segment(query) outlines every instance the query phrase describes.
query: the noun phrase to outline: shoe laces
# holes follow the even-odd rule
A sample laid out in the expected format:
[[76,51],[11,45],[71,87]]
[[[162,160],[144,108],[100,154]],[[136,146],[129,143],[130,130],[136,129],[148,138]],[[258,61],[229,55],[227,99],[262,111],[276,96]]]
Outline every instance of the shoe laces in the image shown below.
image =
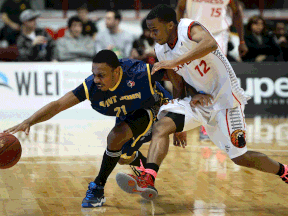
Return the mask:
[[100,192],[99,189],[101,189],[97,184],[95,189],[94,187],[93,190],[90,186],[90,183],[88,186],[88,190],[86,192],[86,197],[89,198],[95,197],[97,194],[101,194],[98,192]]
[[130,166],[132,170],[135,174],[136,176],[140,177],[141,175],[145,175],[145,166],[144,168],[141,158],[140,160],[140,167],[136,167],[135,169],[135,167],[130,165]]

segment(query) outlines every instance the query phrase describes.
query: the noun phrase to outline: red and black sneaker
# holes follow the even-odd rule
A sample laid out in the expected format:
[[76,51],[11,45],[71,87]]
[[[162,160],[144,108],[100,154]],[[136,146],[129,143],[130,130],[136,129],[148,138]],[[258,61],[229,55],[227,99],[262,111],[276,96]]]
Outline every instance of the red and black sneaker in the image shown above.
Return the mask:
[[141,195],[144,199],[151,200],[155,199],[158,195],[158,192],[154,186],[154,182],[151,174],[145,173],[144,168],[145,167],[140,167],[139,169],[141,172],[141,174],[137,176],[120,172],[121,173],[117,173],[116,178],[117,183],[122,190],[128,193],[137,194]]
[[284,182],[288,184],[288,166],[284,164],[283,163],[284,169],[284,174],[281,176],[280,177]]

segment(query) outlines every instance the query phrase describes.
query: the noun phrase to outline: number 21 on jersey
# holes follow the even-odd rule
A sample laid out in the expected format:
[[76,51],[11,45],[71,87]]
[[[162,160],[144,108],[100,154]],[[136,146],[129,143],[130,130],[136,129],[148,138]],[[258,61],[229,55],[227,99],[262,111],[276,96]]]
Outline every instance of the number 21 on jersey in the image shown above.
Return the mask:
[[197,70],[201,76],[202,78],[204,75],[205,74],[210,70],[210,67],[207,67],[207,65],[206,61],[202,60],[201,60],[200,64],[195,67],[195,70]]
[[116,107],[114,110],[116,113],[117,111],[116,116],[117,117],[119,117],[122,110],[125,116],[127,113],[125,105],[120,106],[122,107]]

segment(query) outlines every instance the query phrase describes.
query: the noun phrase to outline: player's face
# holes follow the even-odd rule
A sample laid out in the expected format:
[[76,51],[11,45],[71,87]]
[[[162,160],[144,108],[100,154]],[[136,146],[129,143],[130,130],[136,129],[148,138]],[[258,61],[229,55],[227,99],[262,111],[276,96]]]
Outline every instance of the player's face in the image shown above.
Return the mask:
[[108,88],[112,88],[114,87],[116,83],[115,74],[117,69],[114,69],[105,63],[93,63],[92,66],[92,72],[94,76],[94,83],[96,84],[97,88],[101,90],[102,91],[106,91],[110,89]]
[[169,38],[169,30],[168,23],[160,22],[158,18],[157,18],[150,20],[146,20],[146,23],[150,31],[151,39],[152,37],[155,41],[157,43],[161,45],[162,45],[168,42]]

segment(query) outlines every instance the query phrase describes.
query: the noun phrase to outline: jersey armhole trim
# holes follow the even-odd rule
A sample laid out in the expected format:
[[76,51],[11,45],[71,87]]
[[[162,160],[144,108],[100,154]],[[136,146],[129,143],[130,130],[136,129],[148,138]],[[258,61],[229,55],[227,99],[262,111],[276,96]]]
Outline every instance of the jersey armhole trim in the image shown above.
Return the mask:
[[86,84],[84,80],[83,84],[85,92],[86,97],[89,101],[90,100],[89,97],[89,92]]
[[156,94],[154,92],[154,90],[152,84],[152,80],[150,71],[150,67],[149,64],[146,64],[148,77],[150,89],[152,95]]
[[192,27],[195,22],[194,20],[193,22],[191,22],[188,28],[188,33],[187,31],[188,37],[191,41],[192,40],[191,31],[191,29]]

